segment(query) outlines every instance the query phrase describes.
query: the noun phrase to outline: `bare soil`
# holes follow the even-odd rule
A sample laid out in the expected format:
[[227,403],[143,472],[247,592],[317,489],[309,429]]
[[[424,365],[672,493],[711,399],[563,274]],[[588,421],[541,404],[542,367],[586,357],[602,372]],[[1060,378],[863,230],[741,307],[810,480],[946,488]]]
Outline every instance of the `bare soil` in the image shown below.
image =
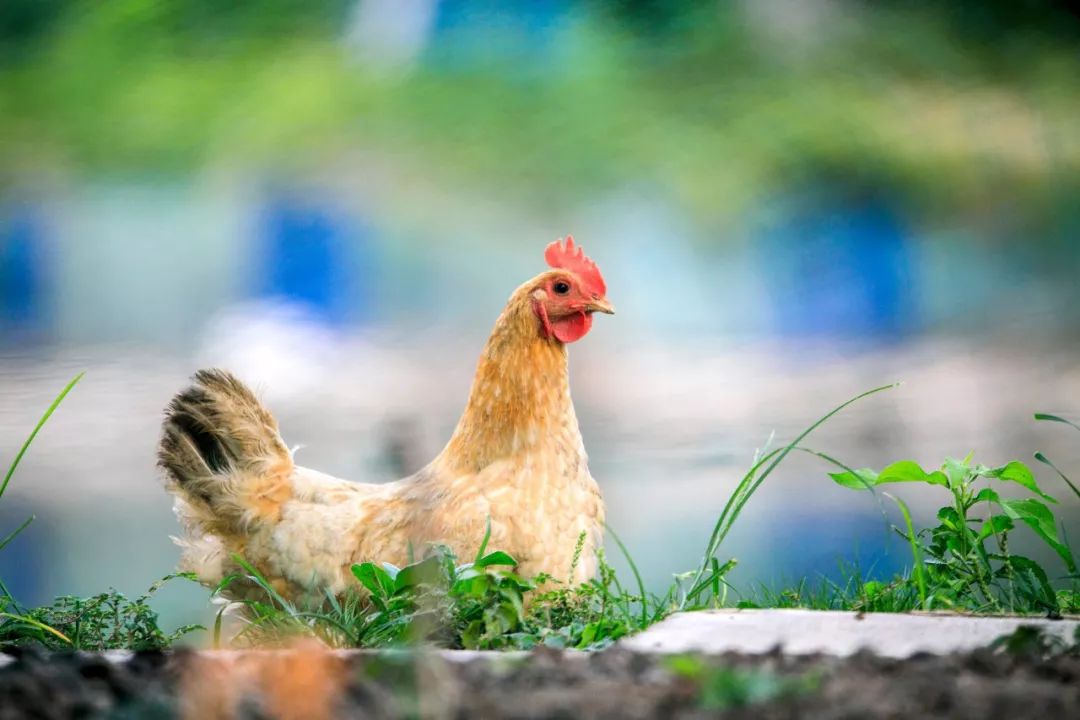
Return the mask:
[[945,718],[977,720],[1080,717],[1080,657],[1035,658],[983,651],[953,656],[919,656],[901,661],[860,654],[846,659],[819,656],[787,657],[780,654],[671,659],[617,648],[590,654],[537,650],[523,657],[489,656],[452,661],[431,653],[333,654],[310,648],[284,652],[258,651],[239,656],[188,652],[138,653],[119,663],[97,655],[51,654],[20,650],[0,670],[0,720],[23,718],[311,718],[684,718]]

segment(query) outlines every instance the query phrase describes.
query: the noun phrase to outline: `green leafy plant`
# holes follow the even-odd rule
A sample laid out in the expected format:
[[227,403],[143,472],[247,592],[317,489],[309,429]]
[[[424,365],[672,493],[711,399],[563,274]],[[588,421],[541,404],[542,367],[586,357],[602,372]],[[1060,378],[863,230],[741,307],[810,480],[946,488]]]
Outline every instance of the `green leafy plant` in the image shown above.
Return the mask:
[[[261,590],[261,598],[240,600],[227,607],[239,607],[245,624],[232,640],[242,645],[279,644],[297,636],[313,636],[333,647],[385,647],[421,643],[464,649],[529,649],[539,644],[595,650],[659,619],[664,613],[648,598],[627,592],[601,551],[597,577],[578,587],[568,587],[560,580],[544,575],[526,579],[517,574],[515,558],[502,551],[487,551],[488,532],[472,562],[460,564],[447,546],[433,545],[421,560],[401,568],[388,563],[364,562],[351,567],[357,584],[340,599],[327,592],[320,602],[301,604],[280,595],[252,565],[236,557],[245,574],[228,577],[217,590],[219,594],[238,581],[248,582]],[[220,645],[223,608],[215,625],[215,641]]]
[[522,578],[513,571],[517,564],[511,556],[501,551],[486,552],[490,531],[490,526],[474,560],[457,566],[454,554],[446,546],[434,546],[424,560],[399,569],[387,563],[380,565],[368,562],[352,566],[352,572],[369,593],[374,612],[369,615],[368,623],[379,631],[368,635],[379,644],[395,643],[406,639],[423,640],[441,637],[450,644],[472,649],[493,649],[508,646],[508,636],[519,630],[525,617],[525,593],[535,588],[535,584]]
[[[535,595],[522,631],[514,637],[515,646],[525,650],[539,644],[551,647],[583,649],[600,649],[631,633],[645,628],[663,618],[669,611],[664,599],[647,594],[636,567],[627,552],[626,557],[638,585],[638,593],[627,591],[602,549],[597,554],[598,568],[596,576],[580,586],[570,587],[555,579],[544,577],[535,578],[538,585],[555,586]],[[611,535],[625,552],[625,548],[609,528]]]
[[[442,545],[431,546],[421,560],[400,568],[388,563],[363,562],[350,568],[358,584],[339,599],[328,591],[320,603],[303,605],[282,597],[256,569],[241,558],[236,558],[246,574],[227,577],[215,592],[219,594],[242,579],[263,590],[265,598],[238,601],[246,623],[235,639],[242,643],[260,644],[279,643],[297,635],[312,635],[332,646],[382,647],[421,642],[474,649],[491,649],[508,646],[525,619],[525,594],[536,586],[514,572],[517,562],[504,551],[486,552],[490,528],[473,562],[458,564],[452,550]],[[215,641],[221,643],[221,612],[215,627]]]
[[[912,461],[899,461],[877,472],[866,468],[829,473],[838,484],[853,489],[874,489],[882,485],[915,482],[940,487],[950,495],[950,502],[937,511],[938,525],[930,530],[915,531],[907,505],[900,499],[886,493],[899,506],[904,518],[904,527],[896,530],[910,544],[913,560],[912,582],[917,586],[922,608],[949,607],[985,612],[1038,612],[1061,613],[1061,604],[1045,569],[1032,559],[1011,552],[1008,543],[1011,533],[1023,524],[1060,557],[1071,575],[1077,575],[1077,566],[1070,548],[1060,539],[1050,505],[1058,502],[1039,487],[1029,467],[1017,460],[996,468],[972,463],[971,455],[961,460],[949,459],[937,470],[928,472]],[[1001,497],[993,483],[1012,483],[1030,496],[1018,499]]]

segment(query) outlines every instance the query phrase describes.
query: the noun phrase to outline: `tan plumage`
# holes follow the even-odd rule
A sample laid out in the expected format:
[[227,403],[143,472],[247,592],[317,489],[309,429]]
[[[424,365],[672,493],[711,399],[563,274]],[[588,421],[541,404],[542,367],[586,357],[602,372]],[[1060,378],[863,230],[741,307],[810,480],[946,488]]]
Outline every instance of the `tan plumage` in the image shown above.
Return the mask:
[[[387,484],[364,484],[338,479],[295,464],[273,418],[246,386],[226,371],[204,370],[196,374],[193,385],[175,397],[167,411],[158,458],[184,531],[181,566],[213,585],[235,570],[233,554],[252,562],[281,592],[293,598],[320,597],[324,588],[339,594],[351,583],[350,565],[364,561],[384,561],[401,565],[430,543],[447,543],[462,559],[474,555],[491,518],[490,548],[505,550],[517,559],[525,576],[541,572],[579,583],[595,573],[595,551],[601,541],[604,513],[600,492],[587,467],[587,459],[570,395],[565,344],[587,333],[593,311],[612,311],[587,269],[572,264],[541,274],[514,291],[482,353],[466,408],[447,446],[430,464],[412,476]],[[582,532],[586,540],[581,559],[570,575],[575,546]],[[573,284],[573,292],[563,294],[565,283]]]

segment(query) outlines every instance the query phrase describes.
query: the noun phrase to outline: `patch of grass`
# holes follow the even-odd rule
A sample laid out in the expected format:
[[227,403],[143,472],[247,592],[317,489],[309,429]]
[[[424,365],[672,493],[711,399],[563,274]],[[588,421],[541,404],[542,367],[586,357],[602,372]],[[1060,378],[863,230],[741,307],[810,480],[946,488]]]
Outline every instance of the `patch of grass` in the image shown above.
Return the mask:
[[859,567],[842,563],[840,569],[841,581],[835,581],[827,577],[822,577],[814,581],[804,578],[797,582],[777,589],[761,583],[742,596],[734,606],[739,609],[784,608],[865,612],[908,612],[922,607],[916,585],[909,573],[898,575],[890,581],[867,579]]
[[15,610],[0,627],[0,647],[35,644],[54,650],[101,651],[115,649],[150,650],[167,648],[189,632],[203,628],[198,625],[183,626],[171,633],[164,632],[159,625],[157,613],[149,606],[150,599],[166,582],[178,578],[195,579],[187,573],[168,576],[157,582],[143,594],[131,600],[115,589],[90,597],[61,596],[48,606],[28,609],[13,604]]
[[[652,614],[638,615],[642,597],[625,592],[612,569],[601,556],[598,577],[573,589],[546,575],[527,579],[514,572],[516,561],[504,551],[480,552],[472,562],[460,564],[448,547],[432,546],[421,560],[401,568],[368,562],[354,565],[352,571],[359,584],[339,599],[328,592],[321,604],[301,606],[281,596],[253,566],[236,557],[246,574],[225,579],[217,593],[242,578],[259,586],[265,597],[234,602],[229,607],[239,609],[244,625],[231,642],[247,646],[281,645],[299,636],[313,636],[333,647],[388,647],[419,644],[468,649],[528,649],[540,645],[563,648],[598,649],[654,621]],[[215,642],[221,643],[221,614],[215,628]]]
[[[246,623],[235,639],[244,644],[278,644],[300,635],[312,635],[334,647],[383,647],[416,643],[432,643],[445,646],[490,649],[508,647],[525,620],[524,595],[536,585],[514,573],[515,559],[500,551],[485,553],[483,545],[473,562],[458,565],[452,552],[445,546],[432,546],[420,561],[398,568],[388,563],[365,562],[351,567],[358,584],[340,599],[328,592],[320,605],[303,607],[281,596],[253,566],[236,557],[246,575],[227,577],[215,592],[220,593],[241,578],[254,583],[265,593],[264,599],[235,602],[231,605],[241,609]],[[215,630],[215,641],[220,643],[220,621]]]

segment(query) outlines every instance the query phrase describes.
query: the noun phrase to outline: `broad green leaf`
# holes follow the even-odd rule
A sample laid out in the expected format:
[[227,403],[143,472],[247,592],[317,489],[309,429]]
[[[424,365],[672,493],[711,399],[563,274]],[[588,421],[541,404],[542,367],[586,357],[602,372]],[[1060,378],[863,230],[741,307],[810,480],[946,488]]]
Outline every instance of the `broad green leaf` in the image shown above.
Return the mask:
[[1042,491],[1038,486],[1030,469],[1023,463],[1019,461],[1013,461],[1001,467],[991,469],[983,474],[987,477],[995,478],[1004,481],[1013,482],[1022,486],[1046,500],[1057,504],[1057,500]]
[[502,551],[494,551],[484,556],[475,562],[476,566],[481,568],[491,566],[508,566],[513,567],[518,564],[514,558],[508,554]]
[[486,575],[486,573],[481,569],[476,567],[472,564],[467,564],[457,569],[455,573],[455,581],[466,581],[478,577]]
[[942,470],[947,479],[946,486],[953,488],[961,487],[967,484],[970,480],[973,474],[973,470],[970,466],[971,453],[963,460],[957,460],[953,458],[947,458],[942,466]]
[[520,590],[516,588],[504,588],[499,592],[508,604],[513,609],[515,620],[515,624],[525,618],[525,613],[523,601],[523,596]]
[[1001,500],[997,492],[990,488],[984,488],[978,492],[972,500],[972,504],[983,502],[991,503],[1000,505]]
[[483,625],[480,620],[474,620],[467,625],[465,629],[461,632],[461,636],[462,644],[465,649],[478,649],[479,645],[480,637],[482,633]]
[[1020,520],[1033,529],[1064,561],[1070,572],[1077,573],[1077,565],[1069,548],[1061,542],[1058,536],[1054,517],[1052,511],[1040,501],[1032,499],[1022,500],[1003,500],[1001,504],[1005,513],[1015,520]]
[[371,562],[365,562],[358,564],[354,564],[351,569],[353,574],[365,588],[375,596],[382,598],[387,597],[394,592],[394,581],[384,569]]
[[993,535],[1012,530],[1014,526],[1012,519],[1006,515],[994,515],[985,521],[978,534],[977,539],[981,541]]
[[902,460],[887,466],[877,473],[867,468],[859,469],[852,472],[828,473],[838,484],[855,489],[864,489],[888,483],[911,482],[923,482],[929,484],[948,486],[948,478],[940,471],[927,472],[914,461]]
[[863,468],[852,472],[846,472],[828,473],[831,478],[838,484],[849,488],[862,490],[874,487],[877,483],[878,474],[870,468]]
[[482,572],[477,572],[477,574],[457,580],[452,587],[452,595],[459,597],[465,597],[482,598],[491,586],[492,580],[490,576]]
[[423,584],[436,584],[442,575],[443,565],[442,557],[436,555],[432,555],[419,562],[408,565],[401,569],[394,580],[394,591],[397,592]]
[[1054,608],[1057,604],[1056,597],[1044,568],[1036,562],[1026,557],[1017,555],[1010,555],[1006,561],[1014,570],[1020,573],[1028,573],[1034,581],[1031,585],[1040,590],[1043,596],[1043,602]]
[[962,523],[959,515],[953,507],[949,506],[945,506],[938,509],[937,516],[944,526],[952,530],[960,527]]
[[927,472],[919,466],[915,461],[903,460],[892,464],[882,469],[877,478],[877,484],[904,482],[919,482],[947,486],[947,477],[940,471]]

